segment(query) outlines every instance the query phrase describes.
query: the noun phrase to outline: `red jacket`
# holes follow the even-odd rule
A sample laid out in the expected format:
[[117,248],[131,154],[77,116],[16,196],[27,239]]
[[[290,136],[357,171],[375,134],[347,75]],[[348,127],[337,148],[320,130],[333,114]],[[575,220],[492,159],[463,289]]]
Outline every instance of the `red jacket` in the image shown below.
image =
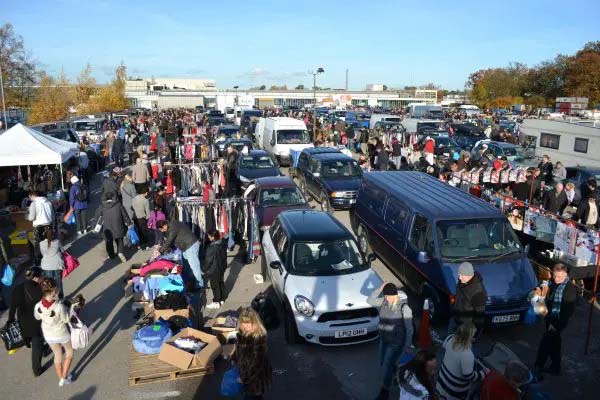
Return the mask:
[[433,139],[428,139],[430,140],[427,140],[424,146],[424,152],[433,154],[434,152],[435,143]]

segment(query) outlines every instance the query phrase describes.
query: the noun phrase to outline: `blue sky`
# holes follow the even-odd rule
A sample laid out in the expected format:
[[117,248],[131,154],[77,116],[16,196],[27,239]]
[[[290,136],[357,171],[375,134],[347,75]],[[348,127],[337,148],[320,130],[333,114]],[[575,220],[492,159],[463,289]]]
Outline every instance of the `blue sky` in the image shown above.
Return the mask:
[[368,83],[383,83],[393,87],[434,82],[450,89],[463,87],[469,74],[478,69],[506,65],[512,60],[534,65],[559,53],[572,54],[587,42],[600,39],[600,2],[596,0],[555,1],[529,0],[493,2],[471,1],[378,1],[248,0],[244,1],[64,0],[2,0],[0,23],[11,22],[34,57],[48,72],[57,73],[62,69],[73,79],[89,61],[97,79],[103,81],[109,80],[115,67],[122,59],[132,76],[195,77],[214,78],[219,88],[242,87],[279,84],[312,86],[308,70],[322,66],[326,73],[319,77],[319,85],[340,88],[344,86],[345,70],[349,68],[349,85],[351,89],[362,89]]

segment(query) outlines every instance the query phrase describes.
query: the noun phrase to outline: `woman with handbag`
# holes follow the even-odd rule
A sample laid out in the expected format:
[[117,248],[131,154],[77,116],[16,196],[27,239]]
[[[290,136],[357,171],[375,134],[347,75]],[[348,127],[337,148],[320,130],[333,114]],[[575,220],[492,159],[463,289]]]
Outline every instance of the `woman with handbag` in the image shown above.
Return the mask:
[[55,281],[51,278],[43,278],[40,282],[42,297],[41,301],[36,304],[34,308],[34,316],[37,320],[41,320],[41,327],[44,338],[49,345],[54,355],[54,365],[59,381],[60,387],[71,383],[71,376],[68,372],[73,358],[73,350],[71,342],[71,336],[68,328],[69,318],[69,312],[67,308],[58,298],[58,288]]
[[41,264],[42,276],[54,279],[58,288],[59,298],[62,299],[64,295],[63,291],[62,276],[62,272],[65,266],[63,255],[60,242],[58,238],[54,238],[54,233],[52,228],[48,226],[43,230],[43,239],[39,245],[42,256]]
[[37,267],[33,267],[25,272],[26,281],[14,287],[8,317],[7,325],[17,321],[27,347],[31,347],[32,368],[34,376],[38,376],[42,374],[43,368],[41,364],[43,353],[43,340],[40,321],[34,319],[34,307],[42,299],[42,293],[39,284],[42,274],[42,270]]

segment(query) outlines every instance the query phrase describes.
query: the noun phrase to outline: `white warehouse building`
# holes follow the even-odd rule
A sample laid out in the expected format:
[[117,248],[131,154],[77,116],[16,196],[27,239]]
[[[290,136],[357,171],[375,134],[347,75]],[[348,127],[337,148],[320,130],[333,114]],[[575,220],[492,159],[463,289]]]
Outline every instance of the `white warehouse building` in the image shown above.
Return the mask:
[[[150,109],[176,107],[192,108],[196,106],[214,107],[222,110],[226,107],[232,107],[236,105],[242,105],[263,107],[274,106],[292,106],[301,107],[305,105],[314,103],[313,90],[217,90],[213,80],[201,79],[154,78],[126,81],[126,97],[130,100],[132,107]],[[403,107],[411,103],[435,104],[437,100],[437,90],[417,90],[413,91],[395,90],[382,90],[378,91],[370,90],[359,91],[335,90],[317,90],[316,95],[316,103],[320,105],[345,106],[350,105],[389,108]]]

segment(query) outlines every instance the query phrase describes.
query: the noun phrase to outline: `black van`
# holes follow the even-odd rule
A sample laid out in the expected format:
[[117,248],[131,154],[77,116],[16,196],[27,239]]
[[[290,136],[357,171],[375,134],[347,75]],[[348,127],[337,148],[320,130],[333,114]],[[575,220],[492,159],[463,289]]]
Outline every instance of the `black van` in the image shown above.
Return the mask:
[[458,265],[464,261],[470,261],[477,272],[481,275],[488,294],[486,313],[488,322],[495,325],[521,322],[529,306],[527,295],[538,284],[526,252],[509,223],[500,210],[485,202],[424,173],[396,171],[365,173],[358,191],[356,207],[351,211],[351,224],[358,238],[360,250],[365,254],[373,252],[412,290],[423,298],[430,299],[435,317],[446,316],[453,301],[458,278],[457,273]]

